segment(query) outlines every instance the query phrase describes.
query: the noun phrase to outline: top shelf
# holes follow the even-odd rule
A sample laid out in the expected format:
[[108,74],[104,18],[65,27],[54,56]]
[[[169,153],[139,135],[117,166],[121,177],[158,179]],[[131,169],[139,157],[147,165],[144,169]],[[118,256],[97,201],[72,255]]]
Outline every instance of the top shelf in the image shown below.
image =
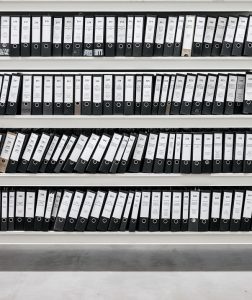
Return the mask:
[[178,11],[217,11],[234,11],[238,12],[247,11],[252,11],[251,0],[244,0],[240,1],[232,0],[155,0],[82,0],[7,0],[0,0],[1,8],[1,12],[6,11],[14,11],[18,12],[27,11],[81,11],[102,11],[106,12],[127,11],[137,12],[138,11],[149,12],[153,11],[157,12],[168,11],[166,12]]

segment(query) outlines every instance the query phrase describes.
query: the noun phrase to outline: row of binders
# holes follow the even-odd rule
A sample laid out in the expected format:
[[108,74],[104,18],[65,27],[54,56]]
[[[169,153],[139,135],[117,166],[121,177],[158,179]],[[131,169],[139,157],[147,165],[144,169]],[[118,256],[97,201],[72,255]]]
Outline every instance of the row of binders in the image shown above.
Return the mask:
[[147,231],[153,232],[158,231],[251,231],[252,201],[252,190],[237,189],[233,190],[225,189],[221,190],[193,189],[169,190],[155,190],[138,188],[137,190],[73,190],[40,189],[36,190],[12,189],[0,191],[1,207],[1,231],[23,230],[28,231],[46,231],[50,230],[59,231]]
[[121,115],[166,115],[170,114],[174,115],[225,114],[252,114],[252,72],[248,73],[181,73],[147,74],[66,74],[0,74],[0,114],[14,115],[18,114],[25,115]]
[[66,133],[61,134],[57,132],[33,132],[29,133],[19,132],[9,132],[0,135],[0,173],[14,173],[18,172],[41,173],[70,173],[74,172],[83,173],[122,173],[129,172],[136,173],[140,172],[149,173],[242,173],[252,173],[252,131],[241,131],[237,132],[220,130],[216,132],[164,131],[128,131],[124,130],[116,132],[97,131],[89,133]]
[[0,51],[0,55],[5,56],[102,56],[218,56],[252,56],[252,16],[220,16],[186,15],[158,16],[154,15],[114,16],[51,16],[46,14],[42,16],[1,16]]

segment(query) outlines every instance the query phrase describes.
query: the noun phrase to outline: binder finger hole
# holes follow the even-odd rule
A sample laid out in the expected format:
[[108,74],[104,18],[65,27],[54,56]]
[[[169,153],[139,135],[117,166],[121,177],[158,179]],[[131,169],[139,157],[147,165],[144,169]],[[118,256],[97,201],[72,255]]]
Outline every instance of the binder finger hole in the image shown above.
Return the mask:
[[74,219],[71,218],[69,221],[72,225],[74,223]]
[[230,161],[226,161],[226,164],[229,165],[230,165]]
[[127,105],[128,107],[132,105],[131,104],[130,102],[127,102]]
[[10,106],[14,106],[14,103],[10,102]]
[[12,165],[15,164],[15,161],[12,160],[11,163]]
[[34,49],[38,49],[38,44],[34,44]]
[[228,102],[228,106],[232,106],[232,103],[230,102]]
[[214,223],[217,223],[217,219],[215,217],[213,220]]
[[117,165],[119,164],[119,161],[117,161],[113,162]]
[[[41,221],[41,217],[37,217],[37,221],[41,222],[39,221]],[[59,219],[60,220],[61,220],[61,218]],[[63,221],[60,221],[60,223],[61,222]]]
[[136,107],[140,107],[140,103],[136,103]]
[[6,218],[2,218],[2,223],[6,223],[7,221],[7,219]]
[[162,160],[158,160],[158,164],[161,165],[162,164]]
[[55,165],[56,161],[51,161],[51,164]]
[[188,165],[188,161],[184,161],[184,165]]
[[15,50],[17,48],[17,44],[14,44],[13,47]]
[[161,48],[161,44],[157,44],[157,48],[160,49]]
[[13,218],[9,218],[9,222],[13,223],[12,222],[14,221]]
[[218,49],[219,48],[219,44],[215,44],[215,48]]
[[123,44],[119,44],[119,48],[122,49],[123,48]]
[[251,104],[251,101],[246,101],[246,104],[249,105]]
[[59,48],[59,44],[55,44],[55,48]]
[[75,48],[79,49],[80,48],[80,44],[75,44]]
[[167,47],[171,48],[170,47],[173,45],[171,43],[167,43]]
[[44,48],[48,49],[46,48],[48,48],[48,44],[44,44]]
[[118,219],[114,219],[114,223],[118,223]]
[[105,164],[108,165],[109,163],[109,161],[105,161]]
[[199,48],[200,47],[200,43],[196,43],[196,47]]
[[86,47],[89,48],[91,47],[91,44],[87,44]]
[[147,107],[150,105],[148,103],[144,103],[144,106]]
[[146,219],[142,219],[142,223],[145,224],[146,223]]
[[206,220],[204,220],[206,219],[202,220],[202,224],[206,224]]
[[176,218],[174,221],[174,224],[178,224],[178,220]]
[[169,223],[168,222],[168,219],[164,219],[163,222],[165,224]]
[[150,48],[151,45],[148,43],[147,45],[146,43],[146,48]]
[[63,222],[63,218],[59,218],[59,222],[63,223],[61,222]]
[[107,223],[107,219],[103,218],[102,221],[104,224]]
[[99,104],[97,103],[95,103],[95,107],[99,107]]
[[152,104],[156,107],[158,106],[158,103],[156,103]]
[[179,104],[176,102],[174,102],[174,106],[178,106]]
[[209,165],[210,161],[209,163],[209,160],[206,160],[205,163],[207,165]]
[[226,45],[226,48],[230,48],[230,44],[228,42]]
[[109,105],[111,104],[107,103],[105,105],[107,108],[111,106]]
[[122,165],[126,165],[126,161],[122,161]]
[[136,160],[134,160],[134,164],[137,165],[138,163],[138,161]]
[[35,103],[35,107],[39,107],[39,104],[37,103]]
[[175,43],[175,47],[179,47],[181,45],[179,43]]
[[0,103],[0,106],[3,107],[4,105],[4,103]]
[[247,165],[251,165],[251,161],[247,161]]
[[60,159],[59,164],[63,164],[63,160],[61,160]]
[[240,220],[235,219],[234,222],[235,223],[237,224],[239,221]]
[[47,106],[49,106],[51,104],[47,102],[46,105]]
[[217,102],[217,106],[221,106],[221,103],[219,102]]
[[246,223],[250,221],[248,220],[250,219],[246,218],[244,220]]
[[210,106],[210,102],[206,102],[206,106],[209,107]]
[[179,164],[179,160],[175,160],[175,164]]
[[69,108],[70,106],[71,108],[71,104],[69,102],[66,106]]
[[127,48],[130,49],[131,49],[131,44],[127,44]]
[[27,48],[28,46],[28,44],[26,43],[24,43],[24,47]]
[[112,48],[112,44],[110,42],[108,45],[109,48]]
[[123,223],[127,222],[127,219],[126,218],[123,218],[122,222],[125,222]]
[[199,164],[198,160],[197,162],[196,160],[195,165],[198,166]]
[[151,162],[151,160],[148,159],[147,162],[149,165]]
[[58,104],[57,102],[56,107],[58,107],[59,109],[60,105],[59,102]]
[[195,104],[197,107],[201,105],[199,104],[201,103],[197,102]]
[[116,105],[117,107],[121,107],[121,103],[117,103]]
[[135,47],[139,48],[141,46],[139,45],[141,44],[137,43],[136,42]]
[[185,106],[189,106],[189,102],[185,102]]
[[205,48],[209,48],[209,44],[207,44],[206,43]]
[[82,217],[80,220],[81,223],[84,223],[85,221],[84,217],[83,219]]
[[132,219],[132,223],[136,223],[136,219]]
[[248,46],[250,48],[252,48],[252,43],[249,43]]
[[28,223],[31,223],[32,221],[31,217],[30,219],[29,217],[27,220]]
[[20,224],[22,222],[22,218],[18,217],[17,220]]
[[171,161],[167,161],[167,165],[171,165],[172,164]]
[[155,224],[157,223],[157,220],[155,219],[154,218],[152,222]]
[[183,219],[183,223],[186,224],[188,223],[188,220],[187,219]]
[[28,106],[28,103],[26,102],[24,102],[24,106]]
[[85,161],[81,159],[81,164],[85,164]]
[[75,105],[79,106],[80,104],[80,102],[75,102]]
[[241,164],[241,161],[237,161],[236,164],[239,165]]
[[238,42],[236,45],[237,48],[240,48],[241,46],[240,42],[239,44]]
[[224,223],[226,224],[228,221],[227,219],[224,219],[223,222]]
[[97,163],[97,161],[95,160],[93,160],[93,164],[96,165]]
[[220,160],[217,160],[216,163],[218,166],[220,164]]
[[165,103],[161,103],[161,107],[164,107],[165,105]]
[[100,48],[101,46],[101,44],[99,43],[97,43],[97,47]]
[[86,107],[90,105],[89,104],[88,102],[85,102],[85,105]]

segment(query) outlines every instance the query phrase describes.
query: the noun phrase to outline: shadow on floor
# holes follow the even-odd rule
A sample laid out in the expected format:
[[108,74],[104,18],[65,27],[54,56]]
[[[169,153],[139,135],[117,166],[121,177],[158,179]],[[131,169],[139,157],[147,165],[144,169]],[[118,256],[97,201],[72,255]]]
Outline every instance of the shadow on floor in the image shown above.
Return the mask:
[[241,245],[237,246],[191,246],[165,246],[161,245],[127,246],[99,246],[92,246],[88,245],[82,246],[70,245],[45,246],[31,245],[13,245],[9,246],[5,245],[0,247],[0,271],[126,271],[192,271],[252,271],[252,256],[251,254],[252,246],[245,246]]

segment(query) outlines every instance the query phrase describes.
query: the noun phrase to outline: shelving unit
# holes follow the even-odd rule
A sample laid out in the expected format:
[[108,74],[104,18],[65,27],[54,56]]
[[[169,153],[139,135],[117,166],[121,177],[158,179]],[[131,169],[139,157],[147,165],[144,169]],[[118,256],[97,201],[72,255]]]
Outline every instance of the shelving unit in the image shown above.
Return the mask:
[[7,233],[0,233],[0,245],[12,244],[39,245],[63,244],[80,245],[96,244],[103,245],[109,244],[124,245],[142,245],[146,244],[181,245],[210,245],[214,244],[223,245],[231,244],[236,245],[252,245],[252,232],[246,232],[240,233],[234,232],[209,232],[205,233],[195,232],[171,232],[167,233],[155,232],[151,234],[146,232],[142,233],[138,232],[129,233],[125,232],[118,232],[114,233],[104,232],[101,233],[97,232],[85,232],[81,233],[67,232],[15,232],[11,233],[5,232]]
[[98,116],[60,116],[56,115],[52,116],[27,116],[23,115],[21,116],[1,116],[0,121],[0,128],[77,128],[241,128],[252,127],[252,115],[183,115],[155,115],[157,116],[150,115],[142,116],[144,115],[128,116],[122,115],[104,116],[106,115]]
[[[252,57],[111,57],[0,57],[0,66],[2,71],[98,71],[167,71],[198,70],[247,71],[252,70]],[[252,116],[242,115],[234,115],[230,116],[0,116],[0,128],[119,128],[190,128],[252,128]],[[146,12],[150,13],[167,12],[252,12],[251,0],[143,0],[4,0],[0,0],[1,12],[43,12],[47,11],[56,12],[120,12]],[[140,174],[0,174],[0,186],[73,186],[164,186],[252,186],[252,174],[201,174],[197,175],[165,174]],[[211,232],[203,233],[198,232],[140,233],[80,233],[52,232],[48,233],[34,232],[7,232],[0,234],[0,244],[108,244],[201,244],[252,244],[252,233],[230,233]]]
[[236,174],[232,173],[210,174],[159,174],[137,173],[115,174],[78,174],[74,173],[70,174],[42,174],[0,174],[0,186],[58,186],[74,187],[75,186],[99,186],[103,187],[110,186],[142,186],[146,187],[151,186],[158,186],[162,187],[173,186],[252,186],[252,174],[238,173]]
[[230,70],[234,71],[245,70],[252,70],[252,57],[0,57],[0,62],[1,70],[5,71],[10,70],[18,70],[27,71],[38,70],[42,71],[46,70],[81,71],[90,71],[119,70],[124,71],[128,70],[145,71],[152,71],[191,70]]

